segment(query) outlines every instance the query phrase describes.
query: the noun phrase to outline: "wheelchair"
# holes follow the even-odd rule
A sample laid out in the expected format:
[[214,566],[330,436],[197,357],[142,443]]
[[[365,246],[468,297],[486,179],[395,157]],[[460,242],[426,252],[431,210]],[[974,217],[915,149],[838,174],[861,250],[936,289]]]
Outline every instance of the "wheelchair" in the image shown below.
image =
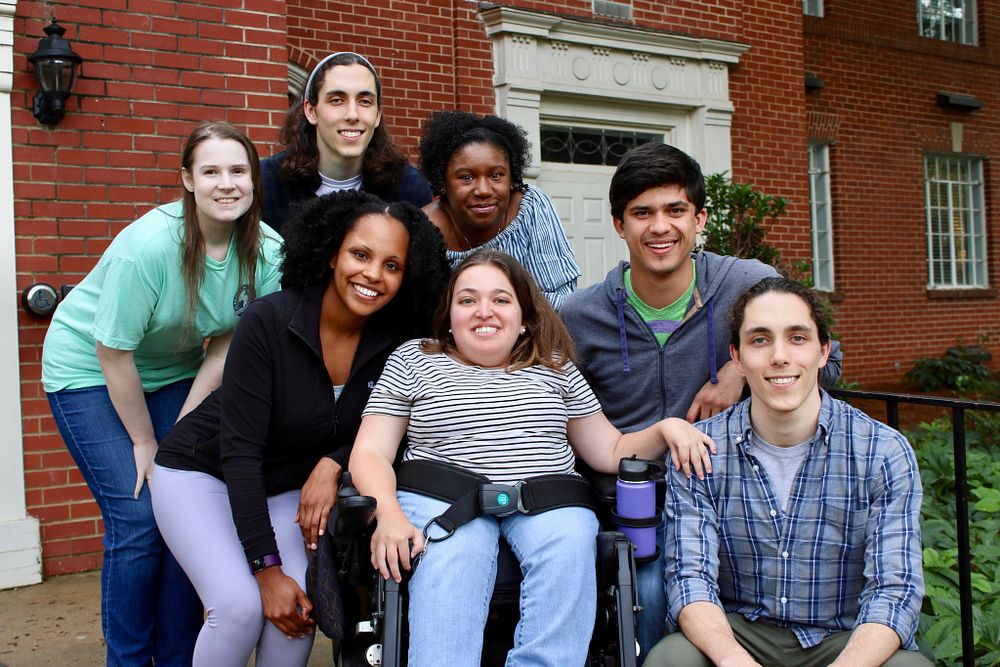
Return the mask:
[[[337,513],[332,538],[345,614],[344,639],[334,643],[334,660],[345,667],[401,667],[406,664],[407,634],[406,575],[401,583],[384,579],[370,564],[370,544],[376,500],[359,494],[352,484],[349,473],[345,472],[338,492]],[[639,610],[636,596],[634,547],[622,532],[602,530],[597,537],[597,615],[588,654],[587,667],[635,667],[637,663],[637,645],[635,637],[635,615]],[[501,538],[496,581],[484,638],[482,666],[503,665],[507,650],[511,647],[518,613],[520,569],[512,552]],[[608,525],[606,519],[614,502],[614,476],[604,475],[593,480],[602,525]]]

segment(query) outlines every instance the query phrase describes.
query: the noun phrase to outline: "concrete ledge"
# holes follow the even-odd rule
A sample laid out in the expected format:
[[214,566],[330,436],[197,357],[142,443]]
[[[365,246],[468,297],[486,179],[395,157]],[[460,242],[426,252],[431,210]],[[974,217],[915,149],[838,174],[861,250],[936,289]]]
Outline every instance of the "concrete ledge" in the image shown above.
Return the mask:
[[40,530],[38,519],[29,516],[18,520],[0,522],[0,589],[4,589],[36,584],[42,582]]

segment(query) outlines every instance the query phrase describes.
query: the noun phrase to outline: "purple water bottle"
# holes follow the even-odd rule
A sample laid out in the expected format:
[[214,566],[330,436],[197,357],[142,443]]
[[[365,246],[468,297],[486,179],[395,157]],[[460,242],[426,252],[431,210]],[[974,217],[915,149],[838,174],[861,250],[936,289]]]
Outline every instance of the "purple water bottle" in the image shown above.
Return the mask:
[[635,546],[635,559],[651,559],[657,556],[656,529],[659,518],[656,503],[655,467],[651,462],[639,459],[633,457],[620,459],[618,477],[616,485],[616,511],[613,516],[619,528]]

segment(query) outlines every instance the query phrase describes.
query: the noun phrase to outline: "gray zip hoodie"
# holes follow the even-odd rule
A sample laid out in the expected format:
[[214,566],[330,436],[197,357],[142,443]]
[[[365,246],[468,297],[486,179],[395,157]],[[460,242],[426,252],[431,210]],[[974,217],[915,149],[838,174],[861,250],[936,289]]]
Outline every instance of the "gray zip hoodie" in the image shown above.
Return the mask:
[[[604,282],[576,291],[559,311],[575,342],[579,368],[590,383],[608,418],[619,429],[626,432],[638,430],[668,417],[684,418],[696,394],[707,381],[717,382],[717,370],[730,360],[728,313],[733,303],[744,291],[764,278],[778,275],[774,268],[756,260],[748,260],[706,252],[694,253],[696,276],[696,289],[684,320],[661,349],[652,331],[626,299],[623,275],[628,263],[623,261],[609,272]],[[842,360],[839,344],[834,340],[830,358],[820,374],[821,386],[832,387],[840,377]]]

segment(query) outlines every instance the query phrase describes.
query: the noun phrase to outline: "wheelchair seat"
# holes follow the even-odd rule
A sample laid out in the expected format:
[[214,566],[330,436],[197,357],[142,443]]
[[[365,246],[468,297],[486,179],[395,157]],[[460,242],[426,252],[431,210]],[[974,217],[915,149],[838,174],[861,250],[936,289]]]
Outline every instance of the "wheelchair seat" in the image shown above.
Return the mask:
[[[339,659],[344,667],[399,667],[406,664],[407,637],[406,632],[406,574],[401,584],[383,578],[371,567],[369,546],[373,527],[375,499],[357,494],[351,483],[350,474],[345,471],[338,497],[338,516],[332,533],[345,601],[345,638],[334,649],[334,660]],[[637,657],[634,624],[637,610],[633,546],[622,532],[602,530],[597,537],[598,604],[596,620],[587,663],[588,667],[636,667]],[[518,611],[521,573],[517,558],[501,537],[496,579],[489,618],[484,634],[482,666],[503,665],[507,650],[512,646]],[[594,483],[603,510],[609,496],[613,505],[615,476],[603,475],[606,479]],[[356,593],[357,600],[348,601]]]

